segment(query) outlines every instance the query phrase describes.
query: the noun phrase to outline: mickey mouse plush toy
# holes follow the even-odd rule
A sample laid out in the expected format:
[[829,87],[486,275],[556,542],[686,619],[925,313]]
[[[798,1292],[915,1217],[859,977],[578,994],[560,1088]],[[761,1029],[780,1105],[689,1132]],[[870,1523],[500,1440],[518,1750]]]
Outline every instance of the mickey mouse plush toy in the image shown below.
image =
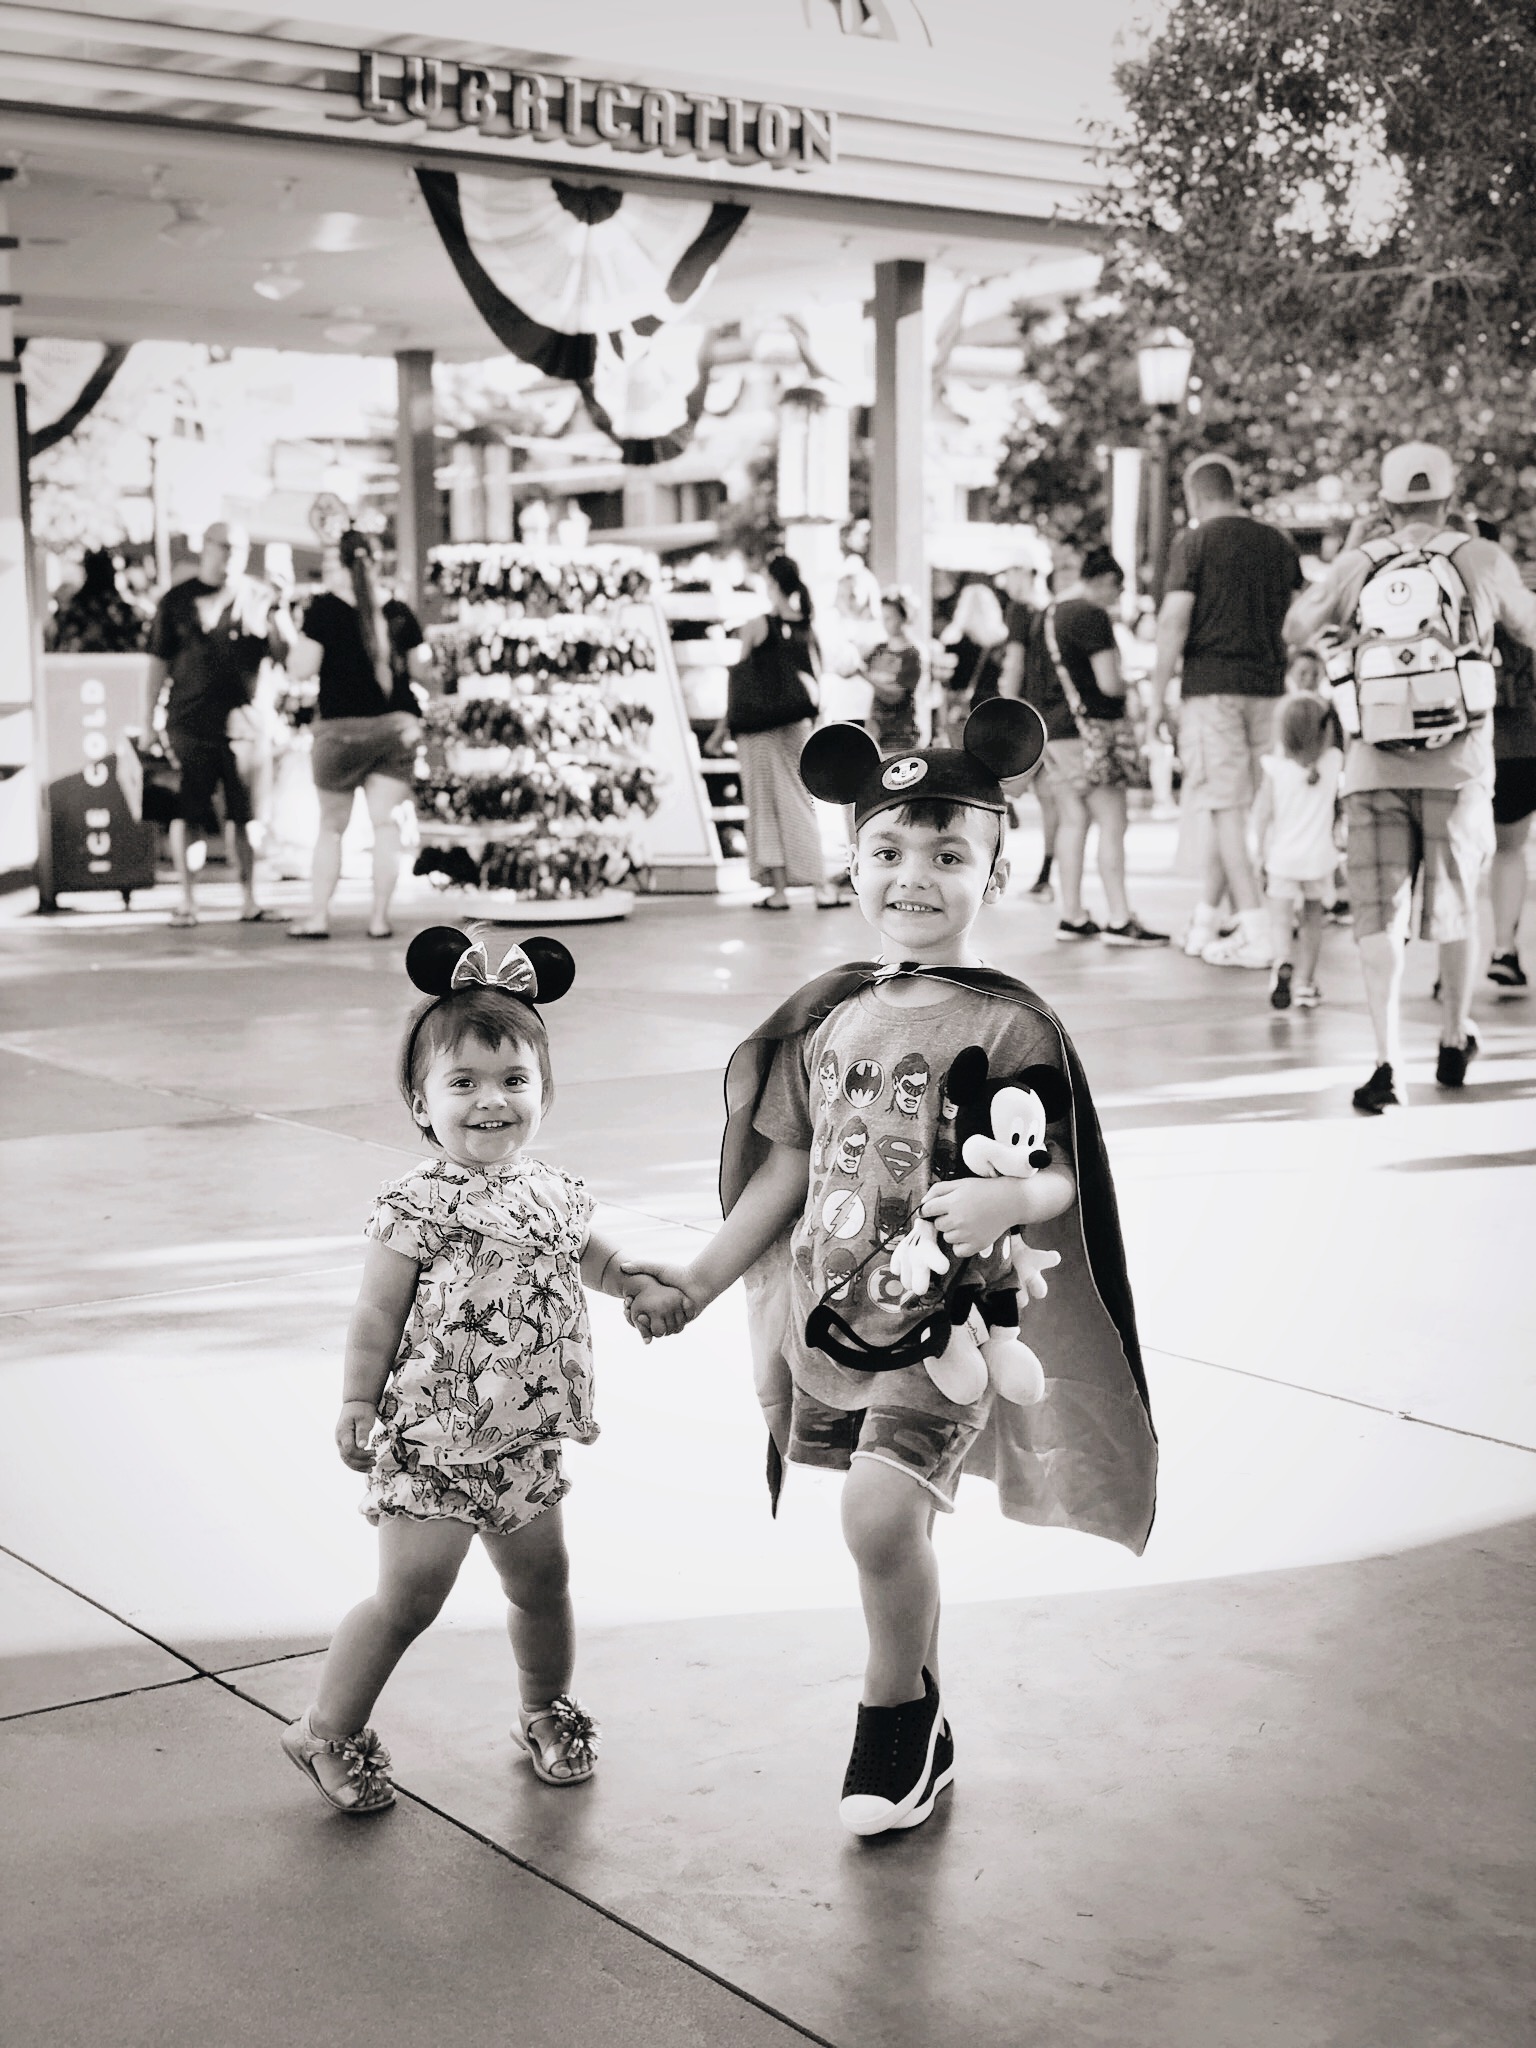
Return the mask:
[[[928,1364],[931,1378],[952,1401],[974,1402],[989,1380],[1001,1397],[1020,1406],[1033,1405],[1045,1395],[1045,1375],[1037,1355],[1018,1338],[1020,1295],[1042,1300],[1048,1291],[1042,1274],[1061,1262],[1059,1252],[1033,1250],[1018,1233],[1012,1240],[1015,1286],[981,1293],[964,1280],[964,1267],[954,1261],[934,1223],[920,1215],[891,1253],[891,1268],[910,1299],[920,1298],[936,1280],[955,1270],[947,1298],[955,1333],[943,1354]],[[962,1174],[1028,1178],[1050,1162],[1045,1140],[1046,1126],[1069,1113],[1070,1093],[1063,1073],[1040,1064],[999,1080],[990,1077],[985,1049],[970,1045],[959,1054],[946,1077],[945,1091],[957,1110],[956,1137]],[[986,1334],[978,1344],[972,1330],[977,1316]]]

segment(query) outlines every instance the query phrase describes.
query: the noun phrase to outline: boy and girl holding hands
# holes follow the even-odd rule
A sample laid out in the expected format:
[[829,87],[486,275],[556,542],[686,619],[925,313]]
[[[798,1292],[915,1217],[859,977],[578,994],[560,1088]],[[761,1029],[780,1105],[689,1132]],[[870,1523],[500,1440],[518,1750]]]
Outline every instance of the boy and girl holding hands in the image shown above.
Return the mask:
[[[1152,1522],[1156,1453],[1108,1165],[1082,1066],[1053,1012],[1031,989],[982,963],[974,927],[1007,883],[1005,778],[1038,761],[1044,732],[1029,706],[997,700],[971,714],[960,745],[885,757],[859,726],[830,726],[811,736],[800,769],[813,795],[852,807],[851,880],[879,956],[822,975],[793,994],[738,1050],[727,1069],[721,1227],[686,1266],[628,1261],[592,1227],[592,1203],[581,1183],[527,1152],[554,1097],[548,1037],[539,1010],[569,988],[575,967],[558,942],[532,938],[494,967],[479,941],[440,927],[413,940],[406,967],[427,998],[409,1021],[399,1084],[431,1156],[383,1191],[368,1226],[366,1269],[348,1337],[338,1450],[368,1481],[363,1511],[379,1530],[379,1588],[339,1624],[311,1708],[282,1735],[285,1751],[335,1807],[360,1815],[392,1803],[389,1760],[367,1719],[396,1661],[438,1612],[477,1534],[502,1579],[522,1698],[514,1738],[542,1782],[567,1788],[592,1777],[598,1729],[570,1692],[575,1647],[563,1532],[561,1439],[596,1436],[584,1287],[618,1295],[645,1339],[674,1333],[744,1276],[756,1382],[769,1426],[774,1503],[786,1460],[845,1470],[842,1529],[857,1569],[870,1650],[839,1815],[860,1836],[918,1825],[953,1774],[953,1742],[940,1695],[934,1515],[951,1510],[962,1468],[993,1478],[1010,1518],[1087,1530],[1142,1550]],[[926,1370],[948,1327],[946,1286],[967,1276],[991,1285],[1010,1230],[1058,1257],[1045,1298],[1028,1303],[1027,1332],[1047,1375],[1038,1403],[949,1399]],[[1063,1075],[1068,1103],[1027,1178],[968,1178],[958,1162],[946,1077],[960,1053],[978,1046],[995,1078],[1046,1065]],[[950,1274],[914,1300],[891,1271],[891,1249],[921,1213],[950,1250]]]

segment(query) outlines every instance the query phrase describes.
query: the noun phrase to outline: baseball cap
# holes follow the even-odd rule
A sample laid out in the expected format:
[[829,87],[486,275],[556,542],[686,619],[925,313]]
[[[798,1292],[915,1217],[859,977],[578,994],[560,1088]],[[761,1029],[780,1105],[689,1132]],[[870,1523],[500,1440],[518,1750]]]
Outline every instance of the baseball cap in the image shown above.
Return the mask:
[[1449,454],[1442,448],[1426,442],[1414,442],[1393,448],[1383,456],[1380,473],[1380,495],[1389,504],[1401,505],[1446,500],[1454,494],[1455,470]]

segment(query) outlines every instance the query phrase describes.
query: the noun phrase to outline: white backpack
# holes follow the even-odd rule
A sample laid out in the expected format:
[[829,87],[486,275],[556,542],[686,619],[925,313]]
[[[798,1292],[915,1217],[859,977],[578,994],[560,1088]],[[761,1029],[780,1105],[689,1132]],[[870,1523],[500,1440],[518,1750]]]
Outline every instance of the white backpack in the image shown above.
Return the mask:
[[1419,545],[1405,547],[1391,538],[1367,542],[1362,549],[1372,564],[1356,603],[1353,641],[1340,649],[1342,673],[1331,673],[1333,699],[1346,733],[1388,750],[1426,750],[1444,746],[1487,717],[1496,701],[1491,618],[1483,616],[1453,560],[1470,536],[1446,530]]

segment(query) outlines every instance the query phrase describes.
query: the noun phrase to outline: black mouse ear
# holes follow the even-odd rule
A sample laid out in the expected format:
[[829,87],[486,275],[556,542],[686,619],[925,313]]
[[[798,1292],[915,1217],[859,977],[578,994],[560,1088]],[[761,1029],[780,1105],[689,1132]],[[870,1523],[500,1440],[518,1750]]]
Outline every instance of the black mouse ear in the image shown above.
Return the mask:
[[1053,1123],[1068,1115],[1071,1105],[1071,1092],[1066,1076],[1057,1068],[1045,1065],[1036,1065],[1024,1070],[1016,1077],[1015,1086],[1034,1092],[1041,1102],[1048,1123]]
[[405,960],[406,971],[413,984],[426,995],[439,996],[448,994],[452,985],[452,975],[458,962],[474,943],[469,935],[455,927],[437,926],[427,928],[416,935],[409,944]]
[[973,1045],[964,1048],[958,1053],[945,1078],[944,1092],[958,1108],[971,1107],[985,1098],[988,1085],[988,1057],[984,1047]]
[[1043,721],[1034,707],[1020,700],[997,698],[986,700],[968,716],[963,732],[963,749],[1001,781],[1026,774],[1037,765],[1045,749],[1046,735]]
[[847,721],[826,726],[813,733],[801,752],[799,767],[802,781],[812,795],[831,804],[854,803],[870,772],[878,766],[881,758],[878,747],[862,726]]
[[556,1001],[569,991],[575,979],[575,964],[573,956],[560,941],[540,935],[521,942],[521,949],[534,969],[537,984],[534,1001],[541,1005]]

